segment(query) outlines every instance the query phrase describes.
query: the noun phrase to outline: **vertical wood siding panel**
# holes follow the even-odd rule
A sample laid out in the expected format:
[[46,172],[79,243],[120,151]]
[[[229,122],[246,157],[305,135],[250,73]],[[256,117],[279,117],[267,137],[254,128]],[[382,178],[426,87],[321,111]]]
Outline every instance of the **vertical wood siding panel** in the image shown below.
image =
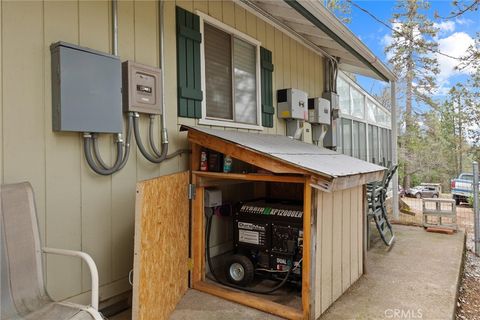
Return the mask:
[[194,0],[193,3],[193,7],[194,11],[198,10],[204,13],[208,13],[208,1],[206,0]]
[[358,278],[358,225],[357,227],[358,221],[358,210],[359,212],[358,203],[358,197],[357,188],[353,188],[351,194],[351,202],[352,206],[351,211],[351,266],[351,283],[355,282]]
[[191,0],[178,0],[174,3],[176,3],[176,5],[188,11],[192,12],[193,10],[193,1]]
[[305,80],[305,76],[306,74],[304,69],[305,61],[305,47],[297,42],[297,59],[296,64],[297,62],[298,81],[298,87],[302,90],[307,92],[308,95],[308,87],[306,84]]
[[333,207],[333,197],[332,193],[324,193],[323,197],[322,214],[322,251],[321,255],[322,259],[321,264],[322,268],[321,299],[321,307],[322,313],[331,305],[332,301],[332,245]]
[[209,0],[208,3],[208,11],[209,15],[217,19],[218,20],[222,21],[223,17],[223,5],[222,7],[223,2],[222,1],[214,0]]
[[343,293],[342,286],[342,201],[343,203],[342,191],[338,191],[333,194],[333,244],[332,257],[333,255],[332,264],[333,264],[332,271],[333,269],[332,280],[333,284],[332,291],[332,301],[334,301]]
[[324,58],[317,56],[316,58],[319,62],[319,69],[318,73],[320,78],[320,83],[319,90],[320,90],[319,94],[320,96],[323,91],[324,83],[324,62],[326,58]]
[[318,190],[314,190],[317,194],[317,217],[316,228],[317,232],[316,245],[316,264],[315,287],[315,320],[321,315],[322,311],[322,287],[323,283],[322,274],[322,243],[323,235],[322,231],[323,221],[323,197],[324,193]]
[[[153,66],[159,66],[158,49],[158,35],[156,26],[157,12],[156,3],[152,1],[134,1],[134,21],[135,57],[135,61],[141,63]],[[137,153],[137,180],[145,180],[160,175],[160,165],[151,163],[143,157],[139,150]],[[141,135],[145,146],[147,143],[148,122],[149,124],[148,116],[144,116],[139,119],[141,126]],[[160,135],[160,120],[158,116],[155,122],[154,135],[157,139]],[[182,7],[188,7],[191,11],[192,7],[192,1],[183,1],[176,4]]]
[[299,70],[297,64],[298,64],[297,55],[297,47],[298,43],[294,40],[290,38],[289,37],[290,47],[290,62],[289,60],[290,65],[291,75],[290,74],[291,80],[291,87],[294,88],[299,88],[298,84]]
[[[83,161],[80,150],[81,138],[79,133],[53,133],[52,128],[51,63],[50,44],[60,40],[78,44],[78,13],[77,2],[44,2],[44,57],[45,69],[44,73],[45,89],[45,106],[46,170],[46,181],[45,185],[46,199],[46,246],[76,250],[80,250],[82,233],[80,175],[80,161]],[[81,261],[54,255],[46,255],[46,264],[47,288],[50,295],[56,300],[61,300],[81,293],[82,266]]]
[[314,73],[315,71],[314,78],[315,87],[314,94],[315,96],[319,96],[319,95],[323,89],[321,86],[321,80],[319,72],[320,72],[320,64],[322,60],[317,56],[315,56],[314,59],[314,65],[313,63],[314,69]]
[[259,18],[256,18],[256,38],[261,42],[262,46],[267,48],[268,49],[273,52],[275,50],[273,49],[266,47],[266,27],[267,23]]
[[251,36],[259,40],[260,40],[257,35],[257,20],[256,16],[248,11],[246,11],[246,33]]
[[235,6],[233,2],[229,1],[222,1],[222,21],[226,24],[232,27],[235,27]]
[[246,33],[247,30],[246,25],[246,10],[238,5],[236,4],[234,4],[235,22],[235,28],[240,31],[244,33]]
[[3,20],[3,70],[3,104],[4,182],[8,183],[24,181],[30,181],[35,191],[35,197],[42,243],[45,243],[45,144],[44,137],[45,125],[44,116],[43,33],[43,6],[41,2],[13,2],[2,2]]
[[273,96],[273,102],[277,112],[274,116],[274,119],[276,134],[281,134],[281,122],[278,118],[277,97],[276,91],[284,87],[284,81],[283,83],[285,66],[284,65],[283,48],[283,35],[278,29],[274,29],[274,48],[273,52],[274,66],[275,66],[273,78],[274,78],[274,84],[275,90]]
[[[129,272],[132,267],[133,257],[133,253],[135,189],[137,160],[137,148],[135,143],[132,143],[129,160],[124,168],[119,172],[112,176],[112,198],[111,202],[112,210],[111,226],[112,234],[112,282],[127,277]],[[134,24],[134,2],[130,0],[118,2],[118,22],[119,54],[122,60],[134,59],[135,53]],[[124,115],[124,126],[126,129],[127,119]]]
[[284,34],[282,34],[283,38],[282,43],[283,41],[283,65],[284,71],[283,84],[282,88],[279,87],[279,89],[288,88],[291,87],[291,71],[290,50],[290,38]]
[[313,96],[319,96],[316,94],[317,88],[316,76],[315,73],[316,73],[315,66],[315,60],[317,59],[317,55],[314,52],[310,51],[309,64],[309,71],[310,73],[309,80],[311,88],[310,89],[312,93]]
[[351,203],[351,190],[344,190],[343,193],[342,220],[342,277],[342,283],[343,291],[347,290],[352,283],[351,279],[350,268],[350,247],[351,245],[350,240],[351,230],[350,225],[351,221],[350,217]]
[[[159,34],[158,11],[157,2],[151,1],[135,1],[135,53],[136,61],[149,65],[155,66],[159,66],[160,62],[159,53]],[[155,177],[159,175],[168,174],[178,171],[178,158],[171,159],[160,164],[155,164],[147,161],[139,151],[137,154],[137,180],[143,180]],[[177,127],[176,122],[171,116],[177,114],[167,110],[167,127],[170,137],[176,134]],[[160,148],[161,142],[161,117],[157,116],[154,123],[154,137],[156,145]],[[148,121],[148,116],[143,116],[141,120],[143,131],[142,137],[145,145],[147,142]],[[192,12],[194,4],[190,1],[184,1],[178,4]],[[176,148],[175,139],[169,140],[169,150],[173,152]],[[168,119],[174,120],[169,122]]]
[[358,211],[357,215],[358,219],[358,235],[357,233],[358,241],[358,277],[360,277],[363,273],[363,237],[364,215],[364,210],[363,187],[359,186],[361,187],[357,187],[358,201]]
[[[95,174],[82,158],[81,164],[82,224],[82,250],[92,255],[98,267],[100,284],[105,284],[111,281],[111,180],[110,176],[106,177]],[[110,46],[109,3],[101,1],[79,1],[79,25],[80,45],[104,52],[110,52]],[[101,146],[101,152],[106,162],[110,163],[113,143],[112,135],[102,134],[99,142]],[[82,289],[85,291],[90,289],[90,276],[87,268],[83,266]]]

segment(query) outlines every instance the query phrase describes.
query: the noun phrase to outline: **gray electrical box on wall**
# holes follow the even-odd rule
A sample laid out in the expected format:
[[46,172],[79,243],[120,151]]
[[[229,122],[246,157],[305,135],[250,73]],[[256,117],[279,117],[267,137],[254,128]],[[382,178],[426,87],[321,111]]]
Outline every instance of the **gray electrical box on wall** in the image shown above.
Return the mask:
[[162,114],[162,98],[161,75],[161,69],[156,68],[129,61],[125,61],[122,66],[123,70],[123,101],[124,111],[126,112],[130,111],[151,114]]
[[51,45],[52,91],[52,109],[53,131],[93,132],[104,133],[121,133],[123,129],[121,82],[121,61],[115,56],[64,42],[58,42]]

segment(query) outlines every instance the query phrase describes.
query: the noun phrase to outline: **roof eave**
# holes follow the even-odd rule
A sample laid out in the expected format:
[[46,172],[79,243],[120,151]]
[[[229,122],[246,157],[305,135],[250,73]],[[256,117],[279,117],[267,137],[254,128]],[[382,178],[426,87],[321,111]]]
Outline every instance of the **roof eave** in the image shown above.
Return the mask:
[[388,82],[398,80],[393,72],[374,55],[372,51],[326,8],[322,5],[320,1],[302,0],[283,0],[304,17],[327,34],[346,50],[348,51],[363,63],[367,67],[372,71],[372,75],[380,79]]

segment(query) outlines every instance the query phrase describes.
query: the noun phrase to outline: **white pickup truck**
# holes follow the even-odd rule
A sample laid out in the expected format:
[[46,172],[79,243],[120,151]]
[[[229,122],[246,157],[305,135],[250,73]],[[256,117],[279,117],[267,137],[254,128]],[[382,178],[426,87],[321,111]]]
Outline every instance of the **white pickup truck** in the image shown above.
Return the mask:
[[454,199],[458,205],[462,202],[468,203],[468,198],[473,195],[473,173],[461,173],[458,178],[451,180],[451,191]]

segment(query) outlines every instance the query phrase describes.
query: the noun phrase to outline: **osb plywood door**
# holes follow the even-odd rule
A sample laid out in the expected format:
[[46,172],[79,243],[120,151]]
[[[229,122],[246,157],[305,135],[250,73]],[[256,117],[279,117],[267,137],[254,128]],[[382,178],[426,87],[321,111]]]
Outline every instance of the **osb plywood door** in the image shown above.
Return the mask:
[[189,205],[188,194],[189,172],[183,172],[137,183],[135,223],[134,283],[133,288],[133,319],[144,320],[156,320],[167,319],[188,288],[188,255]]

